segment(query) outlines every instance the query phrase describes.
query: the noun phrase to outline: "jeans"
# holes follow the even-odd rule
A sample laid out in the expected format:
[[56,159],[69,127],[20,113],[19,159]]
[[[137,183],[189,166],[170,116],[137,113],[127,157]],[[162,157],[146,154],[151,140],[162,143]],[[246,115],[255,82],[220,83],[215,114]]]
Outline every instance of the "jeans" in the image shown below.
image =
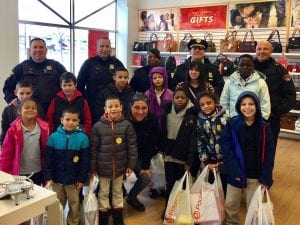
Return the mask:
[[135,175],[136,173],[137,180],[134,185],[132,189],[130,191],[128,195],[128,198],[134,199],[132,198],[137,198],[137,195],[145,188],[150,184],[151,180],[149,176],[145,174],[140,174],[141,168],[141,162],[142,161],[138,160],[136,168],[134,169]]

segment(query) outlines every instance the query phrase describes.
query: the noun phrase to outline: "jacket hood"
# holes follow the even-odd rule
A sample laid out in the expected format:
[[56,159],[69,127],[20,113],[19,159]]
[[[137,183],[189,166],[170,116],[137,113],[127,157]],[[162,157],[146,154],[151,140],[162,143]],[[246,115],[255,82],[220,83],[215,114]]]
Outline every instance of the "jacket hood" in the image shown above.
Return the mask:
[[215,113],[214,113],[210,116],[208,116],[202,113],[204,112],[200,111],[198,115],[201,119],[205,119],[211,117],[215,117],[215,118],[220,116],[224,114],[225,112],[226,114],[226,110],[225,107],[224,107],[220,105],[216,107],[216,109]]
[[56,131],[60,133],[83,133],[83,127],[80,125],[75,128],[72,132],[69,132],[63,129],[62,125],[60,125],[57,129]]
[[[251,78],[246,82],[249,83],[254,82],[261,78],[265,80],[266,78],[266,76],[262,73],[256,70],[249,76]],[[240,79],[241,77],[239,71],[235,71],[229,78],[232,82],[236,83],[240,83]]]
[[240,109],[241,102],[244,98],[249,97],[253,99],[255,103],[256,107],[256,112],[255,116],[256,120],[260,120],[262,119],[262,115],[260,106],[260,102],[256,94],[250,91],[245,91],[240,94],[237,100],[235,107],[237,113],[241,116],[243,116]]
[[154,89],[153,80],[152,82],[153,75],[154,73],[158,73],[162,75],[163,79],[163,83],[164,89],[167,89],[168,87],[168,75],[167,71],[165,67],[154,67],[150,70],[149,75],[149,76],[151,87],[151,89],[155,90]]
[[[70,98],[70,102],[72,102],[77,98],[82,96],[81,92],[77,90],[75,90],[73,95],[71,99]],[[59,91],[57,94],[57,96],[61,98],[66,101],[68,101],[65,96],[63,91]]]

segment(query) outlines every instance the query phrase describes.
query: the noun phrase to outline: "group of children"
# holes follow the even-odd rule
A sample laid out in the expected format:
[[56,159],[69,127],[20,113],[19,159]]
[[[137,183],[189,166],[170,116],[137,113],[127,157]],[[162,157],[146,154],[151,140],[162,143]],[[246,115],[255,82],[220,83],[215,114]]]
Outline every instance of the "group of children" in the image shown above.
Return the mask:
[[[91,116],[86,100],[76,88],[76,77],[68,72],[61,76],[61,90],[50,104],[46,118],[47,123],[41,119],[44,113],[38,112],[39,106],[32,98],[33,90],[30,84],[22,82],[17,85],[15,93],[19,101],[18,106],[7,106],[3,113],[2,122],[2,148],[0,156],[0,169],[14,175],[29,175],[33,173],[32,178],[37,185],[43,183],[52,186],[64,207],[68,199],[70,209],[67,219],[67,224],[78,224],[80,208],[79,199],[79,191],[87,180],[89,172],[94,176],[99,175],[99,209],[100,225],[108,225],[108,217],[111,212],[115,225],[124,225],[122,212],[123,204],[122,186],[124,175],[130,175],[135,168],[137,159],[137,143],[135,130],[131,122],[127,119],[128,105],[134,94],[128,84],[129,74],[125,68],[119,68],[113,77],[115,82],[99,93],[98,113]],[[166,68],[154,67],[149,73],[151,88],[145,93],[149,102],[149,110],[156,115],[159,122],[160,140],[156,149],[164,154],[166,180],[166,203],[175,181],[181,177],[186,170],[191,170],[196,159],[200,159],[201,168],[206,165],[220,172],[224,191],[226,191],[226,224],[238,224],[239,203],[243,189],[246,189],[247,201],[248,205],[255,188],[260,184],[270,188],[272,181],[272,171],[274,163],[275,148],[272,134],[268,125],[263,119],[268,117],[270,105],[269,97],[262,77],[254,71],[253,57],[247,55],[241,55],[239,63],[239,68],[226,83],[221,98],[224,107],[219,104],[218,97],[211,88],[202,65],[193,63],[188,71],[186,83],[172,91],[168,89]],[[236,115],[229,119],[225,110],[234,111]],[[109,195],[112,191],[112,200],[110,206]],[[96,122],[91,129],[92,121]]]

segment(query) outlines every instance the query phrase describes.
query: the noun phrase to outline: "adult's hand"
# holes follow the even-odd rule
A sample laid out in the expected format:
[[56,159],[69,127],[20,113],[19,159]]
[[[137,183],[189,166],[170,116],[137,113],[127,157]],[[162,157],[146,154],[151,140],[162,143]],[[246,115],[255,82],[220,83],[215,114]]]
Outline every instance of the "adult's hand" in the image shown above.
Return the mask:
[[17,98],[15,98],[8,104],[12,105],[17,106]]
[[152,178],[152,171],[150,169],[144,170],[142,169],[140,172],[141,176],[142,174],[146,174],[151,180]]

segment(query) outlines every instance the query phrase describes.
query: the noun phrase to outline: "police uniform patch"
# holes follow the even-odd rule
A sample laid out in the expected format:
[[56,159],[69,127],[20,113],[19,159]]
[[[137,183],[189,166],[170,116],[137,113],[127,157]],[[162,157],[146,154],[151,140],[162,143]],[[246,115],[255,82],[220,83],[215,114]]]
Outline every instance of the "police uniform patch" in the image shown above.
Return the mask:
[[114,70],[115,69],[114,64],[110,64],[109,67],[110,70]]
[[79,156],[74,156],[73,158],[73,162],[76,163],[79,161]]
[[50,71],[51,70],[53,69],[51,65],[47,65],[49,66],[46,66],[46,70]]
[[285,74],[283,77],[283,80],[286,81],[290,81],[292,78],[293,77],[289,74]]

